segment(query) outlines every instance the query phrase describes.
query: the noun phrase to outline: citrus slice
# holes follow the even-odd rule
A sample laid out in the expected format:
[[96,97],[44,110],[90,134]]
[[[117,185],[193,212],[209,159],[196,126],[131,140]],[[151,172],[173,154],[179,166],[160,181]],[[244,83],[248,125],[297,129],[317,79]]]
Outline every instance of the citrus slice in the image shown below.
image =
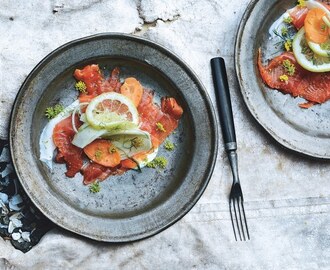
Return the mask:
[[329,39],[327,43],[319,44],[312,42],[308,41],[308,45],[313,51],[315,53],[321,56],[328,57],[330,57],[330,42]]
[[84,149],[85,154],[87,155],[89,159],[96,163],[97,163],[106,167],[114,167],[118,165],[120,163],[121,159],[120,154],[116,148],[110,141],[101,139],[98,139],[87,145]]
[[304,24],[306,34],[306,38],[310,41],[320,44],[326,42],[327,38],[328,40],[329,31],[327,26],[323,20],[323,18],[326,14],[324,10],[319,8],[315,8],[313,9],[308,11],[307,15],[305,19]]
[[123,129],[132,128],[137,126],[139,120],[139,116],[136,108],[132,101],[128,98],[121,94],[114,92],[109,92],[100,95],[92,99],[87,107],[86,112],[86,118],[88,123],[92,126],[97,129],[117,130]]
[[143,87],[139,81],[132,77],[128,77],[130,78],[126,78],[123,85],[122,85],[120,89],[120,93],[127,97],[133,102],[137,108],[140,103],[142,98],[143,92]]
[[295,37],[292,44],[293,52],[295,57],[297,61],[303,68],[312,72],[325,72],[330,71],[330,59],[329,57],[325,57],[318,55],[309,47],[305,37],[305,30],[303,26],[298,32]]

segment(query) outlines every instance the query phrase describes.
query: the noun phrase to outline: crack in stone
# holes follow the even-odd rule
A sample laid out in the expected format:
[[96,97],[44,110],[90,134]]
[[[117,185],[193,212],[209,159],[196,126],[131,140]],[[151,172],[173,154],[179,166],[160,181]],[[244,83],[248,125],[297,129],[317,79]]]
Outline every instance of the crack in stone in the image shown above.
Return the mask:
[[135,29],[132,34],[142,34],[146,32],[151,28],[157,27],[156,26],[158,21],[161,21],[167,24],[171,23],[177,20],[180,16],[181,15],[176,15],[170,20],[165,20],[161,18],[156,18],[158,19],[148,22],[143,20],[143,23],[135,28]]
[[145,19],[142,13],[141,4],[142,4],[142,0],[140,0],[137,4],[137,9],[139,18],[145,23]]

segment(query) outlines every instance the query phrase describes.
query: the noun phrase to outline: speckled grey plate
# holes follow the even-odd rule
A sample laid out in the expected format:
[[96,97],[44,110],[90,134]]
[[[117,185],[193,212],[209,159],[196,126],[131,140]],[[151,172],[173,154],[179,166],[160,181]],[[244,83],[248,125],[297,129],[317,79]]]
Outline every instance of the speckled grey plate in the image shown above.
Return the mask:
[[[150,236],[166,228],[185,215],[199,199],[206,187],[213,171],[217,150],[217,131],[213,109],[206,91],[194,73],[178,57],[161,46],[147,40],[133,36],[107,33],[84,38],[68,43],[57,49],[40,62],[28,77],[18,93],[11,117],[10,134],[11,153],[18,176],[26,192],[38,208],[52,221],[66,229],[93,239],[112,242],[122,242],[136,240]],[[165,170],[143,169],[142,173],[130,171],[120,176],[114,176],[101,183],[101,192],[92,195],[82,183],[82,175],[77,175],[72,179],[65,177],[65,164],[55,164],[52,172],[39,160],[39,136],[47,121],[43,115],[47,106],[60,102],[66,105],[70,104],[77,96],[74,86],[75,81],[72,75],[74,70],[92,63],[98,63],[106,75],[117,65],[121,71],[121,77],[134,76],[147,88],[153,89],[158,97],[167,95],[175,97],[183,107],[184,113],[177,130],[169,138],[176,144],[176,149],[170,153],[161,147],[158,155],[167,157],[169,164]]]
[[276,55],[276,50],[273,43],[269,39],[269,35],[268,31],[272,23],[278,18],[288,9],[294,6],[297,1],[277,0],[253,0],[250,3],[242,19],[237,36],[235,56],[236,70],[244,100],[248,108],[254,117],[265,129],[272,136],[279,142],[286,147],[300,153],[319,158],[330,159],[330,101],[320,105],[316,105],[309,109],[302,109],[297,105],[305,100],[301,98],[294,98],[289,95],[285,95],[276,90],[272,90],[265,85],[262,81],[257,68],[257,53],[259,46],[262,49],[264,61],[270,59]]

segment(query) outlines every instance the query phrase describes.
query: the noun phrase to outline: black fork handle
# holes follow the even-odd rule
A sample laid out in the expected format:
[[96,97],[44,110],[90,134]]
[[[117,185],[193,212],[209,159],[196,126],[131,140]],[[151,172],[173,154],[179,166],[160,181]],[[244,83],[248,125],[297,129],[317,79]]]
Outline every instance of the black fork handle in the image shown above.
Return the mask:
[[234,151],[237,149],[236,137],[234,124],[232,110],[229,88],[226,70],[225,63],[224,59],[220,57],[216,57],[211,59],[211,66],[214,84],[216,100],[218,108],[219,117],[224,141],[225,145],[225,149],[227,152]]

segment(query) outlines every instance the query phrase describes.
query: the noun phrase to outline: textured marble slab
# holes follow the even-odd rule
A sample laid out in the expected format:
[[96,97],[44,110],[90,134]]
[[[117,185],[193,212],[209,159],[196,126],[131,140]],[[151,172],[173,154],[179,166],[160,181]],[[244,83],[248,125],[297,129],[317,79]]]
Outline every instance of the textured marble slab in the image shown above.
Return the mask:
[[115,245],[93,242],[61,230],[55,230],[47,234],[38,245],[26,254],[14,249],[8,241],[0,239],[0,269],[9,269],[89,269],[96,267],[100,269],[278,269],[327,269],[330,261],[330,233],[329,229],[330,215],[330,163],[300,156],[283,148],[262,130],[246,109],[241,97],[234,71],[234,46],[236,30],[249,0],[158,0],[75,0],[15,1],[3,0],[0,9],[0,115],[0,138],[6,138],[10,110],[17,91],[27,75],[40,60],[54,49],[66,42],[84,36],[102,32],[121,32],[144,36],[169,48],[186,61],[199,76],[214,102],[213,88],[209,62],[210,58],[219,55],[225,58],[228,70],[238,142],[240,174],[246,202],[246,210],[252,238],[248,243],[234,242],[228,211],[227,198],[231,183],[231,177],[226,157],[220,145],[217,165],[209,186],[199,202],[183,219],[165,231],[151,238],[133,243]]

